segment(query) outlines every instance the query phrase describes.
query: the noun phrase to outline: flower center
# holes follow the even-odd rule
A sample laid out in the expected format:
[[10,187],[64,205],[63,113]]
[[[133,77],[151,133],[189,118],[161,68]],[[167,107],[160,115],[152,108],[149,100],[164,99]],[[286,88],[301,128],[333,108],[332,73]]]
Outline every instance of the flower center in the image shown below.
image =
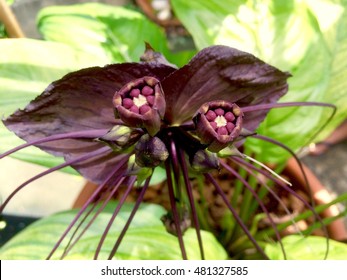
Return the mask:
[[154,90],[151,86],[146,85],[141,88],[141,87],[132,88],[124,97],[122,101],[122,104],[124,107],[132,112],[137,113],[144,114],[149,111],[152,106],[154,103]]
[[222,127],[226,125],[227,123],[227,122],[224,116],[217,116],[215,120],[214,119],[215,123],[216,121],[217,127]]
[[203,104],[193,118],[196,129],[196,133],[201,143],[207,145],[207,149],[211,152],[215,153],[220,151],[233,143],[238,137],[242,128],[242,124],[243,114],[240,108],[234,103],[221,100],[216,100]]
[[153,137],[160,130],[166,109],[166,104],[164,94],[159,81],[155,77],[145,76],[145,77],[131,81],[123,86],[120,90],[115,92],[112,102],[115,108],[115,117],[121,119],[124,123],[126,125],[130,127],[143,128]]
[[142,107],[140,106],[147,104],[147,100],[146,97],[140,94],[139,95],[138,97],[134,97],[133,99],[133,103],[138,107]]
[[235,127],[235,122],[236,118],[233,112],[220,108],[216,108],[214,109],[210,109],[205,115],[211,126],[218,134],[223,135],[227,135],[231,133]]

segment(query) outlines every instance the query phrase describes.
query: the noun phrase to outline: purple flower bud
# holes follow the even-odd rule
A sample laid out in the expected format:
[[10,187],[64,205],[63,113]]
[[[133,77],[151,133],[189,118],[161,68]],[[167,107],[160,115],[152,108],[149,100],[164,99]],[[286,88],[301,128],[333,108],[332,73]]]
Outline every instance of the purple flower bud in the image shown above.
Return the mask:
[[[175,223],[173,218],[173,214],[170,210],[169,212],[161,217],[161,221],[162,221],[168,233],[169,233],[175,236],[178,236],[178,234]],[[181,209],[181,215],[179,223],[180,230],[182,234],[188,230],[191,226],[191,221],[189,213],[187,209]]]
[[219,169],[219,160],[216,154],[208,151],[206,150],[198,150],[191,159],[191,167],[196,171],[204,173],[209,172],[209,171]]
[[113,98],[113,103],[115,107],[116,114],[127,126],[145,128],[152,137],[160,130],[162,117],[164,117],[166,106],[164,95],[160,83],[156,78],[145,76],[145,77],[132,81],[125,85],[117,92],[115,94]]
[[225,101],[213,101],[204,104],[198,111],[193,120],[194,120],[196,127],[196,132],[199,137],[202,144],[208,145],[208,150],[212,152],[217,152],[226,147],[236,139],[241,133],[243,114],[240,108],[236,104]]
[[169,154],[165,144],[160,138],[156,137],[152,137],[147,133],[140,138],[135,147],[135,160],[137,164],[141,167],[147,167],[151,168],[157,166],[168,158]]
[[104,135],[96,139],[98,140],[106,143],[112,148],[115,150],[118,150],[122,148],[128,147],[132,145],[139,139],[141,135],[139,131],[137,130],[132,129],[126,126],[118,125],[116,125]]
[[154,50],[146,41],[146,47],[145,52],[140,58],[141,61],[144,62],[149,63],[166,65],[171,67],[175,69],[177,69],[177,66],[168,62],[168,60],[159,52],[154,51]]

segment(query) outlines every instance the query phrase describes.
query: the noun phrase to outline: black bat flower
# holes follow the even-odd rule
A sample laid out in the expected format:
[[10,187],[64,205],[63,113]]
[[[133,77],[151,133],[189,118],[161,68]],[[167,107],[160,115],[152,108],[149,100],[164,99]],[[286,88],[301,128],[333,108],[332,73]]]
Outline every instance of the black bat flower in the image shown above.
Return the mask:
[[[211,175],[210,171],[224,169],[236,173],[222,158],[230,157],[240,164],[248,165],[243,155],[236,150],[247,136],[254,135],[257,128],[271,108],[285,106],[275,102],[288,91],[287,79],[290,75],[267,64],[250,54],[224,46],[213,46],[202,50],[186,65],[179,69],[169,63],[160,55],[148,47],[140,63],[124,63],[84,69],[69,74],[49,85],[47,89],[24,109],[16,112],[3,121],[7,128],[28,142],[0,156],[4,157],[27,146],[34,145],[51,154],[64,157],[65,163],[35,176],[17,188],[1,207],[1,211],[18,191],[32,181],[66,166],[71,166],[83,176],[99,186],[67,229],[50,254],[50,258],[68,233],[88,207],[101,193],[108,192],[112,195],[123,185],[128,186],[110,222],[114,221],[131,189],[140,176],[145,181],[132,213],[109,256],[113,257],[149,185],[152,169],[160,165],[166,169],[167,184],[171,205],[171,211],[162,219],[169,232],[177,235],[183,258],[187,258],[182,236],[191,218],[197,234],[202,258],[204,258],[203,247],[190,178],[200,176],[212,184],[258,251],[266,258],[265,254],[229,202],[215,178]],[[106,228],[95,253],[97,258],[108,231]],[[182,209],[182,196],[183,192],[190,204]],[[274,178],[267,170],[261,170],[266,177]]]

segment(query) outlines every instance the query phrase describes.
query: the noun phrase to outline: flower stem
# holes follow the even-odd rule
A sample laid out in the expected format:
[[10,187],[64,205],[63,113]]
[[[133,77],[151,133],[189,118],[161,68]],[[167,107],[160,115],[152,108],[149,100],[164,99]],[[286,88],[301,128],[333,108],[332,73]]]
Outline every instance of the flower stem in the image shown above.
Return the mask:
[[4,209],[11,199],[22,189],[32,182],[40,178],[53,172],[73,164],[80,163],[84,161],[88,160],[94,157],[97,157],[106,153],[110,152],[110,149],[107,147],[105,147],[85,155],[66,161],[66,162],[49,169],[36,175],[25,182],[15,189],[8,197],[0,207],[0,213],[2,213]]
[[266,259],[268,259],[268,258],[263,249],[261,248],[256,240],[249,231],[246,226],[233,207],[232,207],[223,191],[214,178],[209,174],[204,174],[207,180],[208,180],[214,185],[217,192],[219,193],[223,200],[226,205],[232,213],[235,219],[249,239],[253,244],[259,253]]
[[[50,259],[58,248],[66,236],[70,231],[75,224],[76,223],[87,208],[95,199],[97,197],[107,184],[114,176],[114,172],[113,172],[109,174],[109,175],[104,181],[94,192],[85,203],[79,211],[73,220],[57,242],[51,251],[47,258],[48,259]],[[114,169],[115,171],[122,167],[128,160],[129,156],[125,156],[115,167]]]
[[[284,250],[283,244],[282,244],[280,235],[277,229],[276,230],[276,225],[273,220],[269,212],[266,208],[264,204],[259,197],[254,189],[254,187],[249,184],[246,180],[239,176],[237,172],[226,164],[222,163],[222,164],[226,170],[235,176],[240,180],[241,180],[244,185],[259,204],[262,210],[266,215],[266,216],[269,220],[275,232],[275,235],[280,245],[285,260],[286,258],[286,254]],[[256,177],[251,177],[254,178]],[[250,218],[249,216],[248,219]]]
[[97,138],[105,134],[108,130],[104,129],[98,129],[94,130],[89,130],[83,131],[73,132],[58,134],[38,139],[34,140],[28,142],[18,146],[2,154],[0,154],[0,159],[5,157],[22,149],[31,146],[54,141],[58,140],[71,139],[85,138],[90,139]]
[[[131,179],[126,190],[118,204],[113,214],[102,235],[96,250],[94,257],[95,261],[97,259],[100,252],[103,244],[111,227],[113,223],[120,211],[125,201],[129,194],[135,183],[136,178],[135,177]],[[124,179],[124,177],[123,176],[120,180],[120,181]]]
[[123,228],[116,242],[116,243],[112,249],[108,259],[110,260],[116,253],[122,240],[132,221],[142,201],[143,201],[144,195],[148,187],[152,176],[149,176],[146,180],[144,185],[137,199],[134,207],[127,221],[127,222]]
[[189,178],[187,166],[186,161],[184,157],[184,153],[182,149],[179,152],[181,167],[184,179],[186,190],[188,197],[192,214],[194,224],[196,232],[200,250],[201,258],[203,260],[205,259],[202,240],[201,236],[200,227],[196,210],[195,203],[192,191],[192,187]]
[[171,165],[168,159],[166,162],[165,160],[165,165],[167,177],[167,181],[169,196],[172,212],[173,217],[175,226],[176,227],[177,235],[182,256],[183,260],[187,260],[187,256],[184,244],[182,232],[180,227],[180,223],[179,214],[177,210],[176,204],[176,200],[174,192],[172,178],[171,169]]
[[[83,235],[92,224],[106,206],[107,204],[118,190],[123,181],[124,181],[125,177],[122,177],[118,182],[113,188],[109,195],[107,197],[91,219],[76,239],[72,242],[67,245],[63,255],[62,258],[66,256],[67,254]],[[78,228],[83,224],[85,220],[94,209],[102,198],[100,195],[100,198],[93,205],[85,216],[81,222],[79,226],[77,226],[76,230],[69,240],[73,241],[72,240],[74,236],[77,232]],[[119,170],[116,170],[112,173],[114,174]]]

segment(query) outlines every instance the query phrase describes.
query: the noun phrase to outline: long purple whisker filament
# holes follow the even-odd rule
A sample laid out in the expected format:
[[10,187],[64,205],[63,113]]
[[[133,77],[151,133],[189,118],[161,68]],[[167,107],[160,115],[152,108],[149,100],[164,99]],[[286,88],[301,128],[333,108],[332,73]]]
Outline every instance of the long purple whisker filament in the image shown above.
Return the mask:
[[[314,200],[312,195],[312,191],[310,187],[310,185],[307,178],[306,173],[301,162],[294,152],[288,147],[285,145],[273,139],[269,138],[265,136],[260,135],[256,135],[251,137],[257,138],[262,140],[267,141],[273,144],[275,144],[286,150],[292,155],[296,162],[299,166],[300,170],[303,175],[305,183],[307,190],[309,193],[310,199],[312,200],[313,206],[314,208]],[[327,237],[328,235],[327,230],[324,224],[322,224],[323,229],[326,235]]]
[[[257,181],[264,186],[267,190],[282,206],[285,211],[290,217],[292,214],[277,194],[272,190],[270,186],[267,185],[265,181],[261,178],[258,177],[251,169],[246,166],[241,167],[246,170],[246,172],[256,178]],[[295,223],[294,219],[292,219],[293,226],[297,228],[297,226]],[[299,234],[301,234],[302,235],[300,231],[298,229]],[[270,179],[269,177],[268,179]]]
[[76,243],[79,238],[78,236],[75,241],[73,240],[75,236],[78,232],[78,231],[85,221],[95,208],[97,206],[97,202],[96,201],[84,216],[77,226],[70,238],[69,242],[68,243],[65,247],[64,251],[61,257],[60,256],[61,261],[68,253]]
[[[284,188],[289,192],[295,196],[302,201],[307,203],[305,200],[289,187],[283,182],[275,177],[274,177],[267,171],[256,167],[242,159],[237,157],[230,157],[233,161],[244,166],[246,166],[251,169],[256,171],[273,181],[277,184]],[[312,208],[309,209],[313,209],[309,204],[307,205]]]
[[321,131],[326,127],[333,118],[336,113],[337,109],[335,105],[327,103],[317,102],[285,102],[283,103],[277,103],[263,104],[248,106],[241,108],[244,113],[261,110],[266,110],[276,108],[294,107],[301,106],[308,106],[325,107],[329,108],[333,110],[331,114],[330,115],[320,127],[317,132],[316,132],[309,138],[307,142],[304,146],[305,146],[318,136]]
[[[81,208],[78,213],[57,242],[54,247],[51,251],[47,258],[48,259],[50,259],[61,243],[81,216],[88,206],[92,203],[102,190],[105,186],[112,178],[114,175],[113,171],[93,193]],[[118,170],[120,168],[128,161],[129,157],[129,155],[125,155],[118,163],[115,167],[114,170]]]
[[186,189],[192,213],[193,220],[195,227],[196,232],[199,245],[200,252],[202,260],[206,259],[205,258],[202,239],[201,235],[200,226],[196,209],[193,195],[192,191],[192,187],[189,179],[187,166],[183,150],[180,150],[179,153],[181,165],[181,167],[184,179]]
[[319,215],[315,210],[307,201],[286,185],[281,182],[278,182],[283,188],[294,196],[302,202],[303,202],[306,207],[313,213],[313,215],[318,221],[324,229],[324,234],[326,235],[327,249],[325,253],[324,259],[326,259],[328,255],[329,251],[329,246],[330,248],[329,241],[329,236],[326,229],[325,225],[323,221]]
[[[306,173],[303,167],[302,163],[297,156],[290,148],[278,141],[267,137],[262,135],[255,135],[250,137],[256,138],[261,140],[266,141],[275,145],[277,145],[284,149],[289,153],[291,154],[291,155],[295,160],[299,167],[300,171],[302,174],[303,175],[306,189],[308,192],[312,203],[314,208],[314,201],[311,188],[309,183],[307,177]],[[325,233],[327,234],[327,231],[325,225],[323,225]]]
[[[308,191],[311,201],[313,208],[314,206],[314,201],[311,188],[307,178],[307,176],[302,164],[302,163],[297,156],[290,148],[278,141],[274,139],[272,139],[262,135],[253,135],[255,136],[250,136],[270,143],[278,146],[282,148],[288,152],[294,159],[297,164],[298,164],[300,171],[302,174],[303,175],[306,189]],[[324,231],[326,231],[325,225],[324,227]]]
[[[309,181],[308,181],[306,173],[303,167],[302,163],[294,152],[288,147],[282,143],[274,139],[261,135],[253,135],[255,136],[251,136],[251,137],[266,141],[275,145],[277,145],[287,151],[295,160],[295,161],[298,165],[301,173],[302,173],[304,180],[306,189],[308,192],[312,204],[312,208],[315,207],[315,203],[310,185]],[[327,228],[323,222],[324,221],[318,220],[321,224],[324,234],[327,238],[327,253],[329,250],[329,240],[328,236],[329,236]],[[317,217],[317,215],[314,215],[315,220]]]
[[334,113],[336,112],[336,106],[329,103],[315,102],[284,102],[282,103],[276,103],[262,104],[247,106],[241,108],[242,112],[246,113],[249,112],[257,111],[262,110],[267,110],[275,108],[295,107],[300,106],[313,106],[324,107],[328,107],[333,109]]
[[264,170],[260,168],[255,167],[255,166],[241,158],[236,156],[231,156],[233,157],[228,157],[234,162],[243,166],[247,166],[249,168],[258,172],[266,177],[271,180],[278,184],[283,183],[283,185],[287,185],[285,183],[278,179],[274,176],[267,170]]
[[256,167],[241,159],[236,157],[232,157],[232,160],[237,162],[240,164],[247,166],[253,170],[254,170],[260,173],[274,181],[277,184],[283,188],[302,202],[313,214],[316,219],[320,222],[323,228],[324,223],[321,218],[316,212],[314,209],[307,201],[288,186],[282,182],[282,181],[270,176],[267,172]]
[[0,159],[5,157],[20,150],[30,146],[37,145],[41,144],[58,140],[84,138],[91,139],[99,137],[105,134],[109,130],[105,129],[98,129],[94,130],[89,130],[83,131],[73,132],[58,134],[38,139],[31,141],[28,142],[18,146],[2,154],[0,154]]
[[130,225],[140,205],[143,200],[145,193],[149,185],[150,180],[152,176],[151,176],[147,178],[145,183],[137,199],[133,209],[131,212],[129,217],[118,238],[114,246],[111,251],[108,259],[111,260],[112,258],[116,253]]
[[118,204],[106,227],[101,237],[96,250],[94,256],[95,261],[98,257],[101,250],[102,246],[113,223],[120,211],[124,203],[130,192],[133,187],[136,180],[136,177],[132,177],[129,182],[128,187],[122,197],[118,203]]
[[252,194],[259,204],[263,211],[266,215],[268,218],[275,232],[276,237],[280,245],[284,258],[285,260],[286,258],[286,254],[284,249],[283,244],[281,241],[281,237],[276,227],[276,225],[271,216],[269,212],[266,208],[264,204],[261,200],[258,195],[245,179],[236,172],[236,171],[226,164],[224,162],[220,161],[221,165],[229,172],[238,178],[244,185]]
[[182,231],[181,231],[179,215],[177,210],[176,203],[175,194],[174,194],[172,178],[171,169],[169,160],[168,159],[165,163],[167,182],[168,190],[169,194],[170,204],[172,212],[173,218],[177,233],[178,240],[183,260],[187,260],[187,256],[184,244]]
[[9,202],[19,191],[32,182],[40,178],[53,172],[68,166],[88,160],[94,157],[96,157],[111,151],[112,150],[108,147],[104,147],[100,149],[82,156],[66,161],[66,162],[49,169],[45,171],[40,173],[26,181],[18,187],[11,193],[0,207],[0,213],[2,213],[4,209]]
[[[63,255],[62,258],[67,255],[67,254],[83,235],[88,229],[99,215],[106,206],[107,204],[112,198],[119,188],[120,184],[124,181],[124,177],[122,178],[121,176],[121,178],[115,187],[113,187],[111,192],[103,202],[102,204],[88,223],[84,228],[77,238],[72,242],[68,244],[67,245]],[[93,205],[85,216],[77,227],[74,233],[71,237],[70,240],[72,241],[77,231],[84,222],[89,215],[95,208],[97,205],[102,199],[101,195],[100,197]],[[113,175],[114,173],[115,175],[118,170],[114,170]]]
[[295,160],[299,167],[302,174],[303,174],[305,183],[308,191],[310,191],[309,182],[308,182],[306,174],[303,168],[303,166],[297,155],[287,146],[280,142],[274,139],[267,137],[266,136],[257,134],[258,135],[253,135],[249,137],[251,137],[259,139],[270,143],[275,145],[279,146],[287,151]]
[[224,202],[229,209],[232,213],[237,222],[249,239],[253,244],[260,254],[266,259],[268,259],[268,257],[249,231],[246,226],[238,215],[234,208],[232,207],[223,191],[216,181],[210,174],[206,173],[205,178],[213,184],[216,190],[222,198]]

